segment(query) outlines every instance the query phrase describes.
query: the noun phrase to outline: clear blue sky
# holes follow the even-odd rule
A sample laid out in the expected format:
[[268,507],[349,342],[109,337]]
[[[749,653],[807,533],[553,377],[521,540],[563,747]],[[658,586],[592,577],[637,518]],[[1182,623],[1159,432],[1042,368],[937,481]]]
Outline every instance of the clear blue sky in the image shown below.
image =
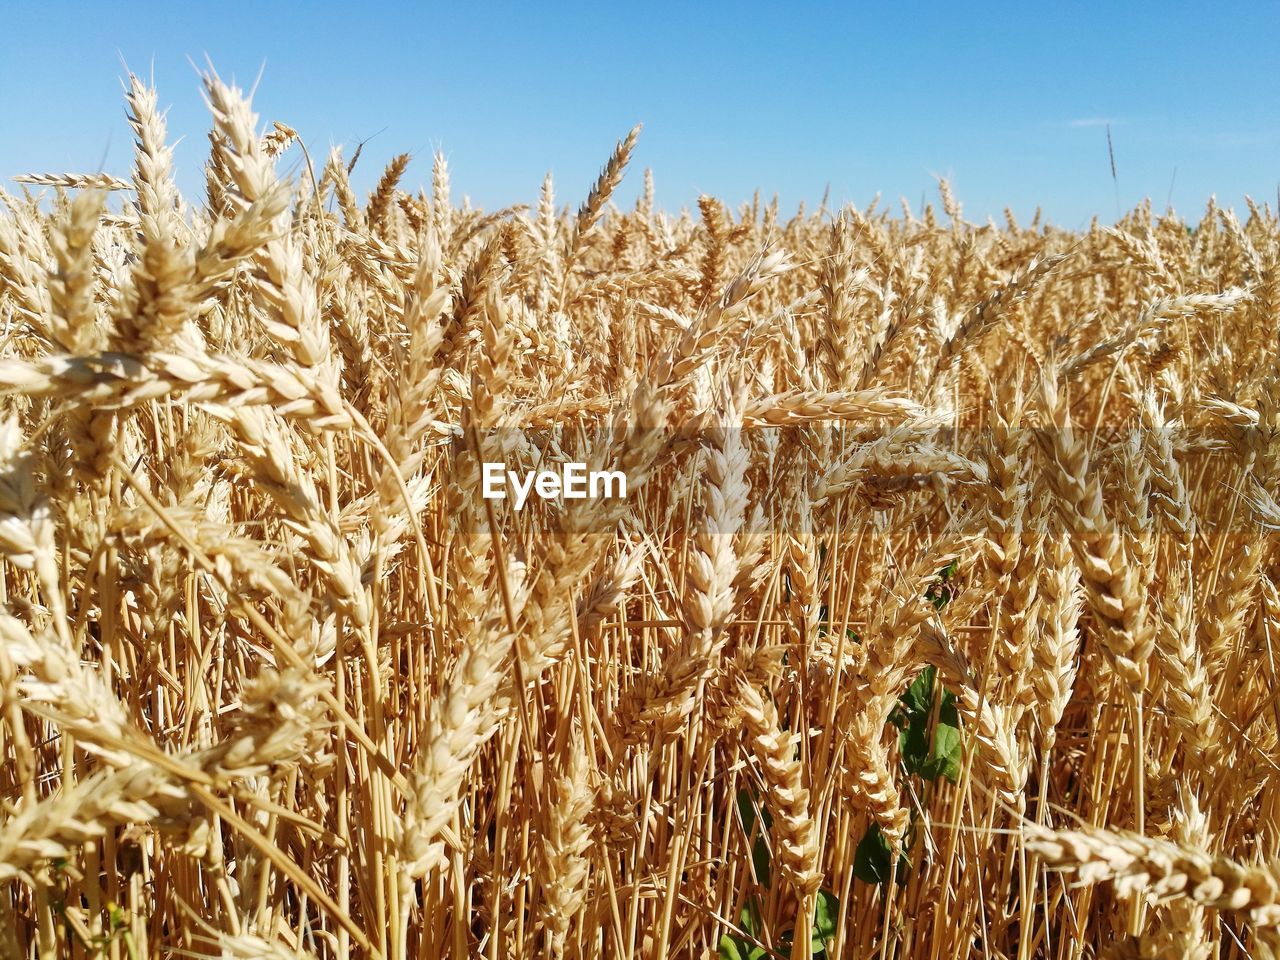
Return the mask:
[[1102,122],[1111,121],[1122,207],[1146,195],[1195,215],[1210,193],[1237,206],[1245,193],[1274,202],[1280,177],[1280,5],[1274,2],[1109,4],[739,4],[342,3],[37,3],[19,0],[0,11],[0,174],[98,170],[125,174],[131,148],[119,83],[125,67],[154,78],[169,115],[183,190],[198,191],[209,123],[193,66],[208,56],[222,75],[250,86],[262,71],[255,103],[262,120],[281,119],[300,129],[314,155],[373,136],[357,168],[357,186],[366,190],[393,153],[412,151],[409,185],[429,182],[431,151],[442,148],[451,163],[455,193],[487,208],[533,200],[545,170],[553,170],[561,203],[578,203],[616,140],[637,120],[646,124],[622,198],[635,196],[643,166],[653,167],[660,204],[675,211],[706,191],[735,202],[778,191],[785,205],[817,200],[829,183],[834,201],[934,197],[934,174],[950,176],[971,220],[1010,206],[1024,219],[1041,203],[1052,220],[1072,227],[1117,211]]

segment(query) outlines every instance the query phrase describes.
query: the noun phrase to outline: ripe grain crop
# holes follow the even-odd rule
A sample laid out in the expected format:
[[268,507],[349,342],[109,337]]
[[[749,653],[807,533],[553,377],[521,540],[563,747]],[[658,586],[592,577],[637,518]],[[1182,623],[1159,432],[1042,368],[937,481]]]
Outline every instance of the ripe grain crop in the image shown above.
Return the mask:
[[[561,206],[549,176],[533,205],[486,213],[451,201],[447,161],[435,156],[429,191],[405,188],[411,157],[395,156],[362,203],[341,150],[314,157],[286,123],[263,128],[243,93],[211,74],[204,81],[212,121],[203,197],[181,197],[156,92],[132,78],[125,96],[135,144],[131,175],[33,174],[0,200],[0,958],[661,958],[1260,957],[1280,945],[1280,711],[1276,702],[1280,510],[1280,220],[1265,204],[1239,216],[1212,203],[1194,222],[1144,206],[1074,233],[1041,220],[971,223],[945,183],[939,208],[782,210],[765,200],[663,213],[648,173],[633,207],[616,198],[641,132],[622,138],[579,206]],[[479,494],[484,463],[525,472],[569,462],[626,474],[627,498],[491,500]]]

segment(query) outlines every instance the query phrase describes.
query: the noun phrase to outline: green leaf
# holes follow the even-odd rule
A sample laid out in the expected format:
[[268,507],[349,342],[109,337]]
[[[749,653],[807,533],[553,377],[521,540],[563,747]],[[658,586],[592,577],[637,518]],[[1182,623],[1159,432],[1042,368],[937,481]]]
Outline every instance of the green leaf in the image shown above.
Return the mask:
[[927,768],[930,758],[930,746],[928,726],[930,716],[926,713],[912,713],[907,715],[906,722],[899,735],[899,747],[904,767],[909,774],[923,774]]
[[824,952],[828,943],[834,938],[839,912],[839,900],[832,892],[825,890],[818,891],[811,933],[811,953],[815,956]]
[[737,805],[745,833],[749,840],[754,836],[752,847],[752,859],[757,881],[765,887],[771,886],[771,854],[765,833],[772,824],[771,816],[766,808],[760,807],[759,812],[762,823],[758,824],[756,804],[748,790],[742,789],[737,794]]
[[755,937],[759,934],[759,924],[757,920],[758,914],[758,900],[753,897],[746,901],[740,912],[740,925],[750,936]]
[[762,835],[757,838],[752,848],[752,860],[757,880],[765,887],[771,887],[771,855],[766,838]]
[[955,695],[944,687],[942,691],[942,698],[939,711],[939,722],[958,728],[960,724]]
[[[869,884],[882,884],[888,881],[892,856],[892,851],[888,842],[883,836],[879,825],[873,823],[868,829],[855,851],[854,870],[855,877]],[[900,884],[905,882],[910,870],[910,863],[904,852],[899,854],[897,865],[897,880]]]
[[[962,761],[959,718],[954,694],[942,687],[936,686],[936,669],[931,666],[921,671],[900,699],[890,719],[899,730],[899,748],[905,770],[932,782],[943,776],[954,783],[958,778]],[[941,690],[937,721],[930,730],[936,689]]]
[[883,836],[879,825],[873,823],[857,846],[855,853],[854,872],[856,878],[866,883],[875,885],[885,883],[889,877],[892,851]]
[[927,717],[931,712],[933,703],[933,691],[936,674],[936,668],[932,666],[927,666],[917,676],[901,699],[904,708],[911,714],[922,714]]
[[930,744],[928,727],[933,703],[933,695],[936,671],[931,665],[920,672],[899,700],[898,706],[890,718],[899,729],[899,749],[907,772],[913,774],[922,772],[929,760]]
[[737,806],[745,834],[749,839],[752,835],[756,820],[756,805],[747,789],[739,789],[737,796]]
[[762,960],[770,955],[768,951],[745,938],[732,934],[723,934],[719,943],[718,954],[719,960]]
[[934,728],[932,753],[922,773],[928,781],[944,777],[954,784],[958,780],[962,764],[962,751],[960,729],[956,726],[940,722]]
[[961,770],[963,758],[960,724],[955,695],[943,688],[939,707],[938,719],[934,729],[930,757],[923,774],[929,781],[944,777],[953,783],[957,781]]

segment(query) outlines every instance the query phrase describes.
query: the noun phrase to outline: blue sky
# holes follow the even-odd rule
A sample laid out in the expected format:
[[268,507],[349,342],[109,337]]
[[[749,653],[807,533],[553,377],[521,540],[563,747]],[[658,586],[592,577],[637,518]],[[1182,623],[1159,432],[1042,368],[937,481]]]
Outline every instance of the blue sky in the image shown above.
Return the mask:
[[1104,122],[1111,122],[1122,208],[1145,196],[1196,215],[1210,193],[1239,206],[1245,193],[1274,202],[1280,180],[1280,78],[1275,51],[1280,3],[1055,5],[926,3],[878,4],[689,3],[644,5],[501,3],[19,3],[0,13],[0,174],[127,169],[131,146],[119,84],[125,66],[154,78],[176,139],[180,186],[198,192],[209,124],[194,67],[208,56],[222,75],[249,86],[262,74],[254,104],[263,120],[282,119],[300,130],[314,156],[371,137],[357,169],[356,186],[366,190],[397,151],[415,154],[405,181],[414,186],[429,182],[432,150],[443,149],[451,165],[455,193],[487,208],[534,200],[544,172],[553,170],[561,203],[579,203],[616,140],[637,120],[646,124],[622,198],[635,196],[643,166],[654,169],[659,203],[675,211],[708,191],[737,204],[758,188],[788,205],[817,201],[829,183],[834,202],[935,198],[934,175],[950,176],[970,220],[998,214],[1006,204],[1027,219],[1039,203],[1054,222],[1079,227],[1094,213],[1113,219],[1118,204],[1107,158]]

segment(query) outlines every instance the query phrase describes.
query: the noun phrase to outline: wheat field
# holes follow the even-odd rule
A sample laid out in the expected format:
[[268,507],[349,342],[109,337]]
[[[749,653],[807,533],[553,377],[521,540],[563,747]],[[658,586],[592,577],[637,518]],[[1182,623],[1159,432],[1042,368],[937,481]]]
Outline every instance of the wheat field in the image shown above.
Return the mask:
[[[937,209],[800,209],[699,199],[697,211],[662,212],[647,172],[633,208],[615,200],[639,131],[619,141],[595,184],[545,185],[531,205],[488,213],[451,202],[447,162],[436,156],[429,191],[401,186],[409,156],[396,157],[363,202],[349,184],[357,156],[313,156],[285,123],[262,127],[246,96],[211,72],[204,80],[211,121],[203,195],[180,197],[157,93],[132,77],[125,98],[135,142],[131,179],[75,173],[18,176],[0,218],[0,958],[55,958],[898,958],[1265,957],[1280,941],[1280,702],[1276,701],[1280,503],[1280,223],[1270,206],[1208,210],[1191,221],[1144,206],[1078,233],[1040,222],[969,223],[944,180]],[[573,462],[623,473],[626,498],[502,500],[480,495],[484,463],[520,471]]]

